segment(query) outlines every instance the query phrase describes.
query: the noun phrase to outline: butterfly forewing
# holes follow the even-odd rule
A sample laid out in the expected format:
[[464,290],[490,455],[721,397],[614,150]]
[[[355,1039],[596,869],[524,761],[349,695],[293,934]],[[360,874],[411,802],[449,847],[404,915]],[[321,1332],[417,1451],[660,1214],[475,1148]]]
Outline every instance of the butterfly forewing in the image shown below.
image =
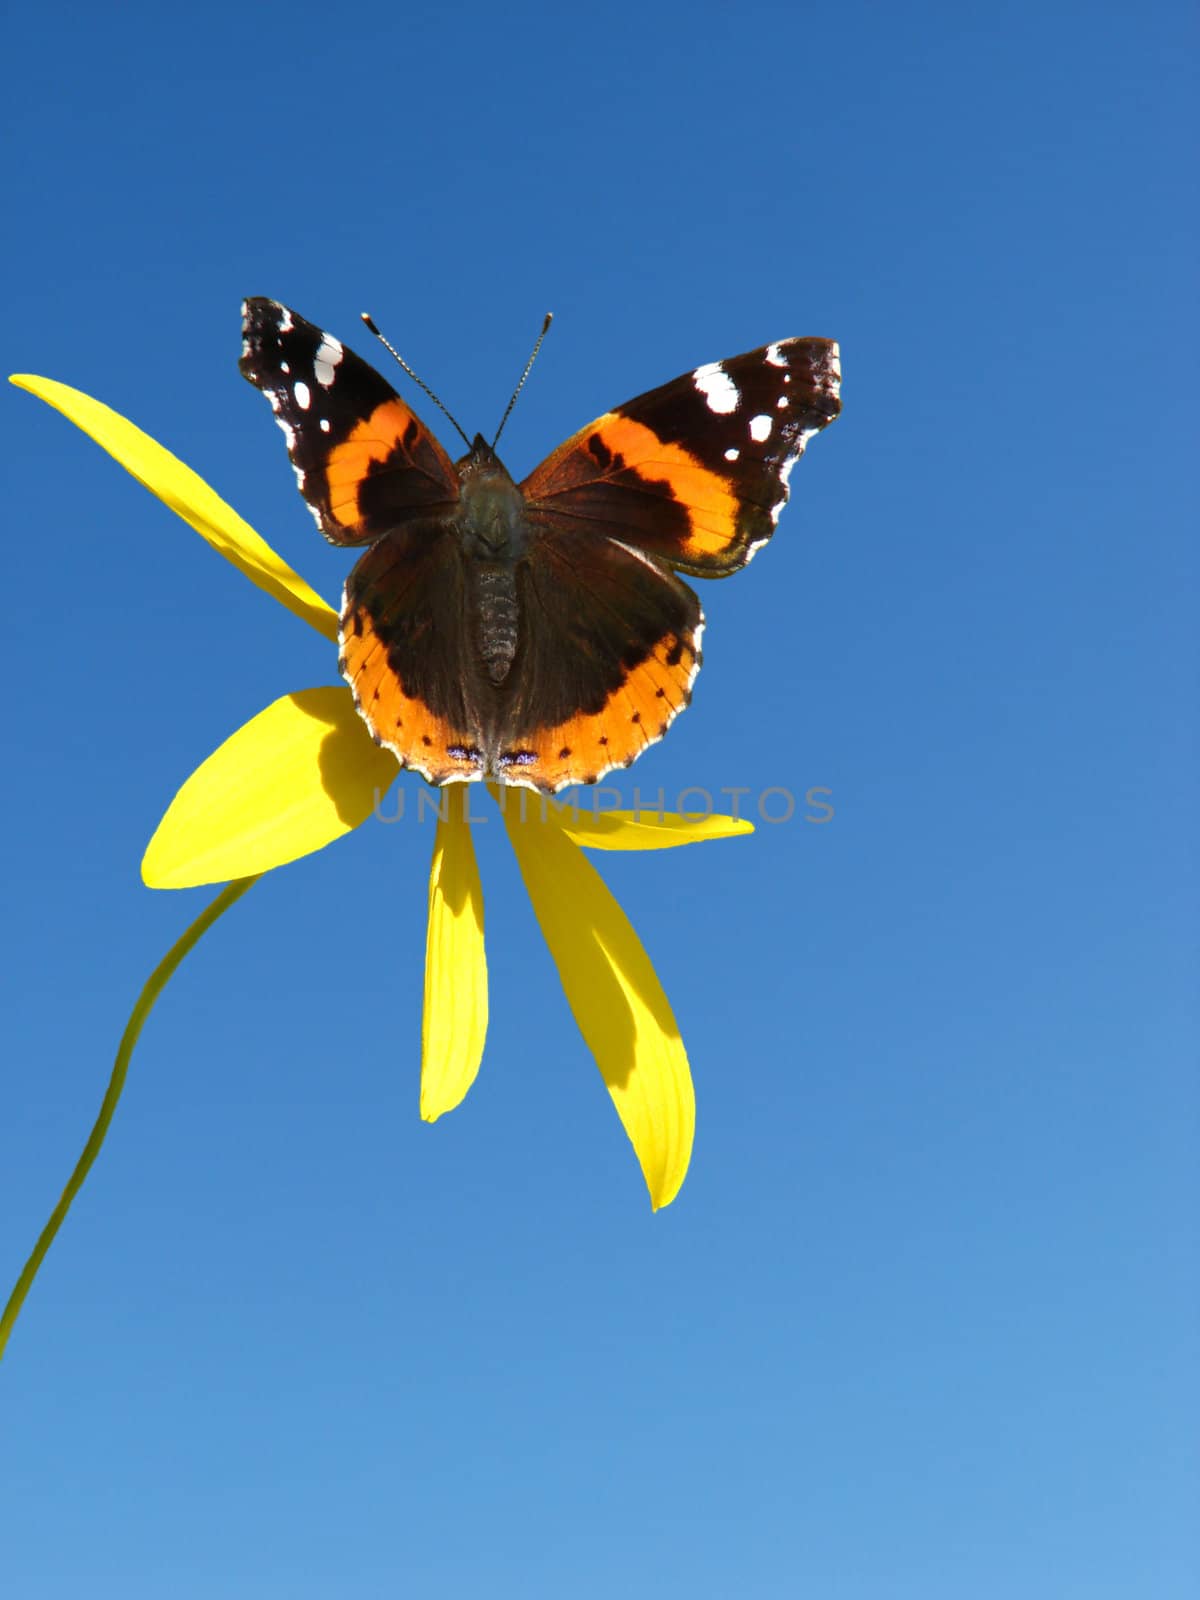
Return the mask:
[[453,465],[439,443],[392,388],[369,364],[332,336],[275,301],[252,297],[243,304],[243,352],[239,365],[243,375],[266,395],[285,435],[299,487],[325,537],[337,545],[366,543],[413,519],[453,505],[458,499],[458,480]]
[[773,532],[788,495],[788,476],[810,437],[839,415],[840,368],[837,344],[817,337],[778,342],[724,361],[703,366],[604,415],[560,446],[521,486],[533,507],[631,543],[685,572],[704,577],[723,577],[743,566]]

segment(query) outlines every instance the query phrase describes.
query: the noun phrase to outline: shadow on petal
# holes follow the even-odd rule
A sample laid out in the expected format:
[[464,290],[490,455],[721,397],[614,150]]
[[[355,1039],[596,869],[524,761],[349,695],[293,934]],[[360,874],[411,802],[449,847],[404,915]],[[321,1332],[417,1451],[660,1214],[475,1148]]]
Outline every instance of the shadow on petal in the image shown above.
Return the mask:
[[420,1115],[430,1123],[460,1103],[477,1075],[485,1042],[488,1018],[488,987],[484,940],[484,904],[465,803],[466,785],[452,784],[443,789],[430,877],[424,999]]
[[556,965],[568,1003],[637,1154],[655,1208],[668,1204],[676,1195],[686,1173],[694,1135],[694,1093],[686,1055],[675,1018],[650,961],[623,912],[599,876],[556,820],[522,814],[523,806],[503,805],[504,819],[534,911]]
[[[303,705],[303,712],[328,729],[321,740],[318,759],[321,784],[347,831],[356,828],[375,810],[399,775],[400,768],[395,756],[377,746],[354,706],[350,691],[337,687],[328,691],[328,699],[318,697],[318,691],[304,692],[314,697]],[[372,779],[370,808],[364,812],[363,806],[367,796],[363,775]]]
[[397,774],[395,758],[375,745],[355,710],[349,689],[323,686],[282,697],[237,730],[189,778],[175,796],[147,849],[142,866],[144,882],[155,888],[182,888],[259,874],[325,846],[365,821]]

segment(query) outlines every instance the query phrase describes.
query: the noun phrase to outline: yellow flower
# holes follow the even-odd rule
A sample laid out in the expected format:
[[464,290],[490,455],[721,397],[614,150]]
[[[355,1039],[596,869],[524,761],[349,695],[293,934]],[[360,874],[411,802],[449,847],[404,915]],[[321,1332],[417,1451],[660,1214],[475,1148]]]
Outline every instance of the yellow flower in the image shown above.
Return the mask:
[[[122,1040],[105,1100],[85,1150],[0,1320],[0,1354],[33,1276],[103,1142],[141,1026],[174,969],[212,923],[264,873],[325,846],[365,821],[400,770],[393,756],[377,747],[355,710],[349,688],[341,685],[308,688],[278,699],[230,736],[188,779],[173,800],[144,853],[142,877],[154,889],[227,884],[166,956],[144,987]],[[670,1006],[638,937],[579,846],[605,850],[655,849],[749,833],[752,825],[736,818],[571,810],[489,786],[501,809],[525,885],[570,1006],[633,1146],[655,1209],[671,1203],[686,1176],[694,1129],[694,1098],[687,1058]],[[433,1121],[462,1101],[479,1068],[488,1016],[482,891],[472,843],[464,784],[442,790],[429,889],[420,1105],[421,1117]],[[54,380],[22,375],[11,380],[65,414],[254,583],[336,645],[338,618],[325,601],[193,471],[128,421],[94,399]]]

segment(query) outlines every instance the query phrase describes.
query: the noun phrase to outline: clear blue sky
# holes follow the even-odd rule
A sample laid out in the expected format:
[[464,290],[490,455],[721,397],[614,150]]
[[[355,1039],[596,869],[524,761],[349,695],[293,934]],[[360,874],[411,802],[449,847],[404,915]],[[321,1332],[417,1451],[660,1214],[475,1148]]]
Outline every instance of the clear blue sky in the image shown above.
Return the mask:
[[[654,1597],[1175,1598],[1196,1592],[1197,1391],[1194,477],[1183,457],[1195,420],[1193,13],[1184,4],[483,6],[66,6],[53,0],[8,19],[5,363],[81,386],[133,417],[195,466],[319,588],[335,597],[348,562],[313,530],[264,401],[237,374],[239,298],[272,295],[352,341],[364,306],[473,431],[495,423],[545,308],[558,320],[505,439],[517,473],[597,412],[698,364],[792,333],[841,339],[846,412],[801,464],[777,539],[743,576],[703,590],[711,626],[695,706],[632,774],[646,794],[693,784],[830,788],[833,821],[762,828],[754,840],[599,863],[653,956],[688,1039],[700,1106],[694,1163],[678,1203],[657,1216],[564,1003],[498,827],[477,833],[488,902],[494,1020],[481,1077],[463,1109],[427,1128],[416,1105],[428,829],[374,826],[259,885],[199,949],[148,1025],[112,1139],[27,1306],[0,1375],[0,1572],[13,1597]],[[6,390],[6,682],[0,1266],[7,1289],[76,1156],[136,989],[206,896],[143,890],[138,858],[175,785],[235,726],[286,690],[334,680],[333,656],[48,409]]]

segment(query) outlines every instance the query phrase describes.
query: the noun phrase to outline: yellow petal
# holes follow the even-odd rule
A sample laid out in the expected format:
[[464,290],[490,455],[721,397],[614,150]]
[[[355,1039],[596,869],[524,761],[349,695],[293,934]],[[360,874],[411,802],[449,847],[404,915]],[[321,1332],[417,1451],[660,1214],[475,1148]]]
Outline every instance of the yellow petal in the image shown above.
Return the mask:
[[298,692],[277,700],[227,739],[181,787],[144,853],[142,879],[154,888],[181,888],[258,874],[319,849],[366,820],[399,771],[395,758],[375,745],[356,711],[348,687],[321,687]]
[[200,914],[156,967],[138,997],[124,1031],[98,1115],[83,1150],[55,1208],[42,1231],[0,1317],[0,1353],[2,1357],[15,1321],[53,1240],[101,1150],[124,1089],[130,1059],[145,1022],[162,991],[186,955],[220,916],[256,882],[255,878],[229,884]]
[[505,807],[505,821],[526,887],[575,1019],[595,1059],[640,1163],[655,1209],[670,1203],[683,1183],[691,1153],[695,1117],[694,1094],[686,1055],[672,1011],[651,964],[626,917],[589,862],[556,822],[542,820],[533,806],[524,820],[518,806]]
[[430,878],[425,980],[420,1115],[429,1123],[461,1103],[476,1076],[482,1056],[488,1020],[488,997],[482,889],[464,804],[466,784],[453,784],[443,790]]
[[685,814],[629,811],[594,812],[579,808],[566,808],[559,821],[562,828],[577,844],[591,849],[614,850],[641,850],[670,848],[692,843],[751,835],[755,830],[749,820],[720,815],[692,817]]
[[288,564],[191,469],[121,415],[76,389],[47,378],[23,374],[12,376],[9,381],[53,406],[91,437],[141,483],[194,528],[213,547],[248,578],[329,639],[336,640],[339,626],[336,613]]

